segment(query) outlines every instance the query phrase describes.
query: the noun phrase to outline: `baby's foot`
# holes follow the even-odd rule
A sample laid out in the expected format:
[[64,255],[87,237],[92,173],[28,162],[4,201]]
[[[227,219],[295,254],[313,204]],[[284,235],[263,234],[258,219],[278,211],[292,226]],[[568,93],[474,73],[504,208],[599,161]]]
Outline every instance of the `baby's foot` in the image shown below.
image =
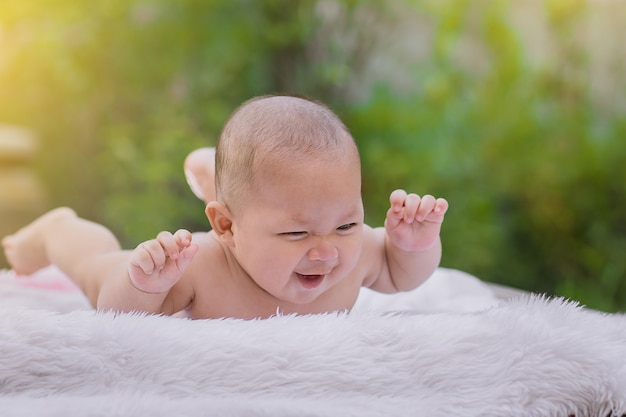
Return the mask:
[[215,148],[200,148],[190,153],[185,160],[184,169],[186,179],[193,193],[199,198],[205,202],[212,201],[216,199],[215,185],[214,181],[215,175]]
[[51,264],[50,263],[45,245],[45,237],[51,225],[69,216],[76,216],[73,210],[66,208],[57,208],[45,214],[12,235],[8,235],[2,239],[2,244],[7,260],[15,272],[19,275],[26,275],[31,274]]

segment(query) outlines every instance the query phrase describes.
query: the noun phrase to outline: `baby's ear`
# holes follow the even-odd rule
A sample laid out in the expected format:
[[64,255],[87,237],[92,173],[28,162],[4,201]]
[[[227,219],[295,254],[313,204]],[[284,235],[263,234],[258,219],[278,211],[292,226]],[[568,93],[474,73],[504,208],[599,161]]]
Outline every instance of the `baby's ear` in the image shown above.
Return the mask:
[[232,229],[233,223],[232,214],[228,208],[224,204],[217,201],[212,201],[207,204],[205,211],[207,217],[213,229],[223,243],[230,247],[234,247],[233,231]]

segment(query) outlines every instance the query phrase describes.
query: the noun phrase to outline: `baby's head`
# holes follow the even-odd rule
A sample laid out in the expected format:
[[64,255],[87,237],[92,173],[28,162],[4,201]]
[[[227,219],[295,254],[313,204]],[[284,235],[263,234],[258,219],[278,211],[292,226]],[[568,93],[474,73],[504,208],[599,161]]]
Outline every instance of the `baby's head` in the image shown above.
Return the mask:
[[293,305],[310,303],[340,282],[353,270],[361,254],[363,229],[360,162],[356,144],[345,126],[335,114],[322,104],[301,98],[287,96],[258,97],[245,103],[234,112],[224,127],[216,149],[216,179],[217,201],[209,202],[206,212],[214,231],[241,268],[242,276],[248,276],[262,292],[264,298],[268,293],[275,298],[270,303],[273,309],[276,300]]
[[[234,211],[243,204],[249,204],[255,193],[263,185],[259,183],[271,173],[277,173],[284,165],[305,164],[312,162],[327,161],[331,164],[350,165],[352,169],[360,173],[360,160],[356,145],[348,130],[343,123],[331,110],[321,103],[306,99],[290,96],[264,96],[251,99],[243,104],[231,115],[220,136],[216,151],[216,181],[217,199]],[[288,171],[282,173],[288,175]]]

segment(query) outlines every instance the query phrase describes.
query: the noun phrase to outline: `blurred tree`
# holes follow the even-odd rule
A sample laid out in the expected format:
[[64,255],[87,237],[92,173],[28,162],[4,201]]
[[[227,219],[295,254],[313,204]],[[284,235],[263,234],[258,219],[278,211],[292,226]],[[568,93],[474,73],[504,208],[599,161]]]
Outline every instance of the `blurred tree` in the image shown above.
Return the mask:
[[[351,56],[345,47],[342,55],[327,53],[328,40],[319,29],[320,3],[309,0],[291,2],[268,0],[209,1],[191,0],[172,2],[163,0],[145,1],[128,0],[83,2],[59,0],[53,4],[40,0],[3,8],[2,24],[12,50],[4,57],[9,63],[0,75],[2,97],[15,97],[13,101],[0,104],[0,115],[4,119],[34,127],[43,138],[40,168],[50,194],[50,205],[71,205],[84,216],[107,223],[130,245],[153,235],[155,230],[184,226],[194,229],[208,228],[202,208],[187,189],[181,174],[183,157],[194,148],[213,144],[228,114],[239,104],[254,95],[281,92],[312,95],[328,102],[339,96]],[[360,7],[375,7],[376,2],[348,1],[329,4],[335,12],[347,16]]]
[[[603,107],[594,105],[585,53],[572,40],[580,30],[587,3],[554,2],[546,5],[546,12],[554,30],[557,54],[551,65],[539,68],[531,66],[510,19],[510,2],[477,1],[442,1],[438,2],[412,2],[416,9],[431,16],[436,30],[431,58],[416,67],[418,91],[406,94],[379,88],[370,100],[355,108],[348,122],[360,142],[365,166],[365,196],[370,215],[380,216],[387,204],[380,197],[389,189],[399,187],[446,196],[452,204],[444,228],[444,265],[467,270],[485,279],[533,291],[562,295],[607,311],[626,308],[626,261],[623,256],[626,245],[624,181],[626,150],[621,134],[625,120],[619,114],[608,120]],[[468,36],[478,47],[474,50],[483,65],[478,70],[458,64],[459,47],[468,46]],[[613,87],[623,90],[624,84]]]
[[[186,154],[196,147],[214,144],[223,123],[237,105],[255,95],[280,92],[314,96],[328,103],[345,120],[359,144],[363,160],[364,196],[369,224],[382,225],[389,192],[397,187],[444,196],[452,203],[444,228],[444,265],[465,270],[485,279],[526,289],[573,297],[597,309],[626,309],[626,218],[625,205],[626,120],[615,103],[599,102],[590,89],[590,63],[580,38],[595,6],[587,0],[532,2],[549,25],[551,60],[533,64],[514,22],[516,3],[504,0],[396,0],[388,3],[371,0],[93,0],[33,0],[26,2],[0,0],[0,97],[0,120],[31,127],[43,141],[37,167],[49,193],[49,206],[70,205],[86,217],[107,224],[130,247],[162,230],[183,227],[198,230],[209,228],[201,207],[184,182],[181,165]],[[625,84],[616,76],[610,92],[624,91]]]

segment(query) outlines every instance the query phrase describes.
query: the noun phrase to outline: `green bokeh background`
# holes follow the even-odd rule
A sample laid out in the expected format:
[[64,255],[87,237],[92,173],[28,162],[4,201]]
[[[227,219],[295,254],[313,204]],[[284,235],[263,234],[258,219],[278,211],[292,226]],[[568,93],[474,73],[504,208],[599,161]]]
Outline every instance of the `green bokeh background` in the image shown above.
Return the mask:
[[[46,195],[42,206],[28,207],[33,216],[57,205],[73,206],[83,217],[108,225],[129,248],[163,230],[209,228],[202,205],[189,191],[181,171],[185,155],[196,147],[212,145],[231,110],[251,96],[270,93],[294,93],[312,96],[328,103],[347,124],[361,148],[367,222],[381,226],[391,190],[399,188],[446,197],[451,204],[442,233],[444,248],[443,266],[461,269],[487,280],[528,290],[566,296],[603,311],[626,309],[626,121],[624,109],[626,46],[609,40],[622,38],[626,15],[616,2],[560,0],[518,2],[473,0],[325,0],[93,0],[0,0],[0,122],[27,127],[39,138],[39,150],[31,165]],[[598,65],[597,50],[618,58]],[[4,227],[19,227],[9,215],[0,219]],[[543,37],[534,36],[540,21]]]

